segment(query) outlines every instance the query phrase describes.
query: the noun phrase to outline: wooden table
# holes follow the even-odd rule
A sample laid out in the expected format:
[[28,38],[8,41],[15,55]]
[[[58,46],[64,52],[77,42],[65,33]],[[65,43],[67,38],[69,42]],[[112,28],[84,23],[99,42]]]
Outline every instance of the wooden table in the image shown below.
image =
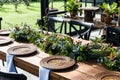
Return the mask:
[[[96,76],[99,74],[110,73],[106,71],[109,71],[100,64],[95,62],[80,62],[78,63],[72,67],[68,69],[57,71],[51,71],[50,76],[50,80],[96,80]],[[40,60],[45,57],[49,56],[49,55],[45,53],[39,49],[38,48],[37,52],[36,52],[33,54],[28,56],[20,57],[16,56],[14,59],[15,63],[16,66],[28,72],[33,74],[34,75],[39,76],[39,72]],[[13,46],[24,44],[25,43],[19,43],[14,41],[13,43],[3,46],[0,46],[0,59],[5,60],[7,51],[7,49]],[[89,42],[89,41],[78,39],[84,43],[82,44],[85,44]]]
[[84,10],[84,21],[91,22],[93,22],[94,15],[94,11],[95,12],[99,10],[99,7],[82,7],[79,9]]

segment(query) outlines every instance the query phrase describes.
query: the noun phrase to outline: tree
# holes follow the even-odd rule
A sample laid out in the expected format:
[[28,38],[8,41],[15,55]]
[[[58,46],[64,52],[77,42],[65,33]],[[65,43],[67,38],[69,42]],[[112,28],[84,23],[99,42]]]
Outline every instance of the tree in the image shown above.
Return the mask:
[[17,12],[18,5],[24,0],[9,0],[9,2],[13,4],[15,7],[15,11]]
[[29,0],[23,0],[26,6],[27,6],[31,5],[29,4]]
[[0,7],[2,7],[7,0],[0,0]]

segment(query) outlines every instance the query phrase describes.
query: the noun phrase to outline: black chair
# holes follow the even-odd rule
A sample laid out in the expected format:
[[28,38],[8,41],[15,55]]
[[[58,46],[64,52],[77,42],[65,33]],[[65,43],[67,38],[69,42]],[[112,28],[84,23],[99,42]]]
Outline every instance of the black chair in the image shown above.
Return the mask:
[[[64,25],[65,22],[64,19],[57,17],[59,18],[55,17],[48,17],[49,24],[48,22],[49,29],[51,32],[55,32],[56,33],[60,28],[60,31],[58,32],[62,33],[62,29]],[[55,26],[55,23],[59,23],[59,26]]]
[[[93,28],[93,23],[86,22],[82,21],[74,20],[72,20],[68,23],[70,24],[70,34],[71,32],[71,28],[72,28],[76,31],[79,36],[79,38],[86,39],[84,40],[89,40],[91,32],[92,26]],[[79,30],[75,27],[79,26],[80,26],[80,30]],[[77,25],[78,26],[76,26],[76,25]]]
[[27,80],[27,78],[24,74],[12,73],[8,73],[0,71],[0,80]]
[[106,42],[114,45],[115,46],[120,46],[120,29],[116,27],[106,27]]

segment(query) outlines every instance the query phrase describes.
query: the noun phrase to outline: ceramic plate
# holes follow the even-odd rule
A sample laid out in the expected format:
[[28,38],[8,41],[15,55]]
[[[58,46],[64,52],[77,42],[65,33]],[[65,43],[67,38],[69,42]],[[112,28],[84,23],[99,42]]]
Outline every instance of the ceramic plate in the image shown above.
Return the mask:
[[12,39],[8,37],[4,37],[0,36],[0,45],[2,45],[12,42]]
[[30,54],[36,51],[37,49],[37,47],[31,44],[25,44],[27,45],[22,45],[16,46],[9,48],[7,52],[10,54],[19,55],[25,55]]
[[51,56],[49,57],[44,58],[40,61],[40,65],[43,67],[48,68],[52,70],[56,70],[65,69],[71,67],[75,64],[75,60],[70,58],[71,57],[61,56]]

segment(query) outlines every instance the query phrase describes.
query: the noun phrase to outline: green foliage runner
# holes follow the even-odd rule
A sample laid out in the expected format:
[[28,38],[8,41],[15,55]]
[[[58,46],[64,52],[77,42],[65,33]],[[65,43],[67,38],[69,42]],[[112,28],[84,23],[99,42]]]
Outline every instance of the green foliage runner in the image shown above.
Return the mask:
[[19,27],[15,27],[15,28],[10,35],[10,37],[15,39],[16,41],[25,42],[33,43],[39,47],[42,50],[47,53],[51,55],[63,55],[68,56],[76,60],[76,62],[83,61],[88,61],[93,60],[98,62],[102,64],[109,69],[112,70],[120,71],[120,49],[118,48],[116,49],[114,48],[110,45],[105,45],[102,40],[101,40],[97,38],[89,43],[85,45],[82,45],[81,42],[77,42],[75,41],[70,37],[69,36],[56,33],[52,33],[44,32],[33,29],[32,30],[29,26],[25,26],[21,28]]

